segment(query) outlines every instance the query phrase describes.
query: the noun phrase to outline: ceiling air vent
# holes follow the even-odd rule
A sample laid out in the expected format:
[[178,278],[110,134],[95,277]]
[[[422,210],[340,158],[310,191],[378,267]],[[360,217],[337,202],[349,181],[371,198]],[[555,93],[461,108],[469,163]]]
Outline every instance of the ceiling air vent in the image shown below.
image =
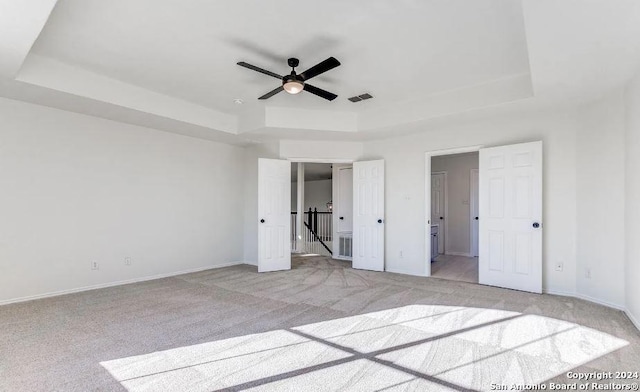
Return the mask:
[[368,93],[364,93],[364,94],[348,98],[348,100],[355,103],[360,101],[369,99],[374,97],[372,95]]

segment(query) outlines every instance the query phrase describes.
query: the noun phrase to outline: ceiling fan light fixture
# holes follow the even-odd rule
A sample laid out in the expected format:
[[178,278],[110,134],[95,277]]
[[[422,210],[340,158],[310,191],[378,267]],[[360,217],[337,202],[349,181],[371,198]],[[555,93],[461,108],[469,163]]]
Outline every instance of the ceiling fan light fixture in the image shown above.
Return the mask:
[[339,61],[333,57],[329,58],[317,64],[298,75],[294,70],[299,64],[299,60],[295,58],[289,58],[287,62],[292,69],[290,74],[285,76],[280,76],[275,73],[241,61],[236,64],[240,66],[281,80],[281,85],[269,92],[259,97],[258,100],[265,100],[285,90],[289,94],[296,95],[303,91],[310,93],[326,100],[331,101],[338,97],[337,95],[307,83],[305,82],[310,79],[326,72],[340,65]]
[[295,79],[289,79],[284,82],[283,87],[286,92],[290,94],[297,94],[301,92],[304,88],[304,84],[300,81]]

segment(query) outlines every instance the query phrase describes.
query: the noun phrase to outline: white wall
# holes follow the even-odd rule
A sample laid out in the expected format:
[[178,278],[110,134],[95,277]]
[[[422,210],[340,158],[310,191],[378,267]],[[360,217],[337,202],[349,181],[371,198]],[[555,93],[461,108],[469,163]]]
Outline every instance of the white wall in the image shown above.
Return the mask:
[[[386,266],[388,270],[418,275],[423,275],[425,268],[424,241],[425,216],[424,191],[425,178],[424,167],[424,152],[479,145],[493,146],[538,140],[544,141],[544,250],[543,285],[546,290],[575,294],[576,258],[576,236],[575,232],[576,216],[576,148],[575,144],[577,127],[576,113],[572,110],[552,113],[524,113],[494,116],[433,127],[419,134],[365,143],[365,159],[385,158],[386,248]],[[555,271],[553,266],[556,261],[564,262],[564,272]]]
[[[15,299],[225,264],[241,260],[254,264],[257,260],[257,157],[281,157],[280,143],[260,144],[245,149],[0,98],[0,301]],[[619,307],[626,306],[632,318],[640,319],[640,261],[640,201],[640,81],[638,77],[627,87],[626,98],[618,91],[589,106],[575,110],[494,116],[433,127],[424,133],[363,143],[364,159],[386,159],[386,269],[418,275],[424,272],[424,152],[473,145],[491,146],[536,140],[544,140],[544,286],[547,291],[580,296]],[[358,160],[359,144],[348,144],[345,153]],[[92,259],[100,263],[99,271],[89,269]],[[557,261],[565,263],[563,272],[553,270]],[[592,279],[584,278],[584,267],[591,268]],[[124,257],[131,257],[134,265],[124,266]],[[295,142],[287,146],[292,155]]]
[[[304,210],[307,211],[310,207],[313,211],[316,207],[318,211],[323,212],[328,211],[326,204],[328,202],[332,199],[332,180],[317,180],[315,181],[305,181],[305,195]],[[297,183],[293,182],[291,186],[292,191],[291,192],[292,196],[291,205],[291,211],[296,211],[297,209],[296,201],[297,193]]]
[[470,175],[472,169],[478,169],[479,161],[479,154],[476,152],[472,153],[440,156],[436,156],[432,158],[431,166],[432,172],[447,172],[447,188],[446,193],[448,209],[446,219],[447,228],[445,246],[445,252],[450,253],[470,255],[470,240],[471,232],[470,227],[471,223],[470,218]]
[[[240,148],[0,98],[0,294],[0,302],[157,275],[211,267],[242,260],[242,222],[238,215],[242,208],[242,156]],[[92,260],[99,262],[99,271],[90,269]],[[131,257],[133,264],[126,267],[124,257]]]
[[363,150],[363,143],[359,142],[337,141],[310,141],[282,140],[279,144],[279,156],[284,159],[304,158],[309,159],[337,159],[349,161],[357,160],[362,156]]
[[[625,212],[625,180],[624,133],[625,125],[623,91],[617,90],[595,103],[583,107],[578,114],[580,125],[577,135],[577,196],[576,200],[577,210],[576,235],[577,251],[577,292],[585,298],[620,307],[624,306],[624,284],[625,234],[624,230]],[[586,277],[588,269],[591,277]]]
[[358,114],[352,112],[311,109],[307,109],[291,107],[265,106],[265,126],[279,129],[308,130],[334,131],[343,132],[355,132],[357,129]]
[[[624,307],[624,166],[624,112],[621,91],[615,91],[596,103],[577,109],[563,109],[552,112],[502,114],[435,126],[421,134],[365,143],[365,158],[384,158],[386,162],[386,265],[388,270],[420,275],[424,273],[424,229],[425,225],[424,186],[424,152],[479,145],[492,146],[539,140],[544,142],[543,185],[544,230],[543,239],[543,288],[548,292],[577,296],[619,308]],[[584,278],[584,266],[591,268],[591,279]],[[556,271],[554,267],[557,262],[563,263],[563,271]]]
[[626,149],[625,172],[626,176],[625,203],[626,208],[625,233],[626,244],[625,267],[625,294],[627,313],[640,330],[640,194],[640,75],[637,75],[626,88],[626,134],[625,143]]

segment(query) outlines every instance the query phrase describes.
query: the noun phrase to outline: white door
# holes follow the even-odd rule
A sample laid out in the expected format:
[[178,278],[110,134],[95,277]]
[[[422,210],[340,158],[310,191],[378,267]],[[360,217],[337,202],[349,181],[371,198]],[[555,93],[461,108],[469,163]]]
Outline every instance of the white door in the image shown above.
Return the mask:
[[338,205],[337,213],[338,215],[338,232],[352,232],[353,216],[353,169],[350,167],[338,168]]
[[290,229],[291,187],[291,165],[289,161],[259,158],[258,166],[258,234],[258,272],[264,272],[291,269]]
[[541,293],[542,283],[542,142],[528,143],[481,149],[479,155],[479,283],[520,290]]
[[478,257],[479,255],[478,241],[479,231],[479,211],[478,207],[479,183],[478,181],[479,177],[478,169],[472,169],[470,173],[470,220],[471,218],[470,225],[471,229],[470,231],[471,239],[470,237],[471,243],[470,248],[472,257]]
[[445,253],[445,236],[446,232],[445,227],[445,214],[446,210],[445,206],[446,194],[446,173],[441,172],[431,174],[431,223],[438,226],[438,253],[443,254]]
[[374,161],[354,162],[353,167],[353,253],[352,268],[380,271],[384,271],[384,159]]

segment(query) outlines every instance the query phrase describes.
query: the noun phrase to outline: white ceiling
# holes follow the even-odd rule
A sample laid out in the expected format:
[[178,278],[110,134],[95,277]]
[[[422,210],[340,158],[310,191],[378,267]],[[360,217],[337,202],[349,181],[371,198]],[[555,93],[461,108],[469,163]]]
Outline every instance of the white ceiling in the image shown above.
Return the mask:
[[340,95],[336,102],[327,102],[310,94],[295,96],[280,93],[265,104],[336,110],[358,111],[366,106],[349,102],[346,98],[370,91],[375,97],[366,107],[372,107],[419,98],[435,93],[473,85],[528,71],[527,48],[520,1],[514,0],[492,0],[368,1],[365,8],[360,1],[327,0],[320,5],[316,1],[279,0],[265,5],[264,1],[156,0],[59,0],[42,33],[33,48],[33,52],[113,78],[227,113],[237,113],[238,107],[232,100],[240,97],[250,105],[261,104],[256,98],[278,86],[278,80],[237,66],[235,62],[246,61],[283,75],[290,71],[286,63],[288,57],[299,57],[301,71],[331,56],[338,58],[343,65],[310,82]]
[[[396,1],[374,0],[368,2],[329,0],[321,3],[297,0],[258,1],[206,0],[57,0],[33,0],[28,8],[19,0],[1,0],[6,20],[29,20],[19,28],[0,29],[0,58],[10,58],[10,66],[0,67],[0,95],[215,140],[237,143],[278,138],[362,140],[405,129],[420,129],[419,124],[473,110],[513,102],[582,102],[623,84],[639,67],[640,55],[640,2],[633,0],[409,0]],[[237,61],[245,61],[281,74],[288,72],[287,57],[300,57],[299,72],[332,55],[343,64],[310,82],[340,96],[330,103],[308,93],[293,96],[281,93],[264,102],[255,99],[278,85],[278,80],[235,65]],[[346,98],[369,91],[375,99],[353,104]],[[232,103],[235,97],[245,100],[243,106]]]

